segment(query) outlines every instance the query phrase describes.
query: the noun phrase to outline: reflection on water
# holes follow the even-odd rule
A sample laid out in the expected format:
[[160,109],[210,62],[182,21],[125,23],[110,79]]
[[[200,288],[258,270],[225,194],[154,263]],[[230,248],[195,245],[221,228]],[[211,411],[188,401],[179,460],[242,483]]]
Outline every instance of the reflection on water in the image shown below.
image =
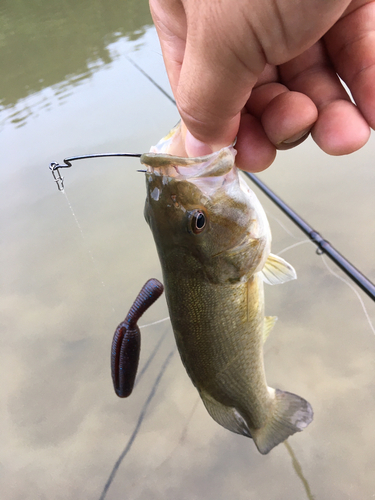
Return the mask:
[[0,109],[12,108],[7,118],[19,126],[23,125],[30,114],[50,105],[50,92],[42,92],[37,99],[24,100],[29,96],[48,88],[61,100],[69,97],[71,87],[80,84],[95,72],[112,62],[116,55],[110,48],[110,44],[123,37],[131,41],[139,41],[152,22],[147,2],[136,0],[119,1],[115,0],[84,0],[77,2],[67,2],[42,0],[37,2],[30,2],[26,0],[18,0],[0,5],[0,66],[3,70],[0,85]]
[[302,467],[301,466],[290,444],[289,443],[287,439],[284,443],[284,444],[292,460],[293,467],[296,472],[296,473],[301,480],[304,487],[305,488],[306,496],[309,500],[314,500],[314,496],[312,495],[310,487],[308,482],[303,473]]
[[[2,80],[4,101],[0,116],[4,124],[0,138],[3,167],[0,172],[1,297],[0,378],[2,393],[0,465],[0,491],[7,500],[43,498],[118,498],[174,500],[209,499],[354,499],[371,498],[374,492],[374,397],[375,339],[357,298],[351,289],[328,271],[312,245],[300,243],[305,237],[260,193],[260,198],[271,221],[274,253],[280,253],[297,269],[298,280],[278,287],[266,287],[266,314],[279,316],[279,322],[265,344],[265,362],[268,384],[303,395],[313,404],[315,417],[310,427],[263,458],[249,440],[221,428],[208,416],[177,355],[169,320],[143,328],[139,377],[130,399],[120,401],[113,392],[110,370],[110,348],[113,333],[145,281],[162,276],[151,234],[143,218],[144,178],[135,159],[86,160],[65,172],[66,197],[57,190],[47,165],[70,155],[110,151],[144,152],[178,121],[175,107],[146,76],[129,61],[128,56],[164,90],[169,90],[154,28],[150,28],[147,1],[71,2],[9,2],[0,6],[4,52],[0,52],[8,71]],[[343,158],[330,158],[321,153],[311,141],[278,156],[275,166],[263,173],[261,178],[371,279],[375,279],[373,212],[375,172],[373,166],[374,138],[360,153]],[[145,315],[146,326],[168,317],[165,301],[161,298]],[[361,293],[370,318],[374,323],[374,304]],[[23,126],[10,122],[19,119]]]
[[104,499],[110,487],[121,464],[123,460],[126,456],[130,450],[132,445],[136,438],[149,406],[154,396],[159,385],[160,381],[174,354],[176,349],[173,349],[167,356],[159,372],[156,377],[155,381],[147,398],[143,406],[135,427],[133,432],[123,451],[114,465],[108,480],[106,483],[100,496],[100,500]]

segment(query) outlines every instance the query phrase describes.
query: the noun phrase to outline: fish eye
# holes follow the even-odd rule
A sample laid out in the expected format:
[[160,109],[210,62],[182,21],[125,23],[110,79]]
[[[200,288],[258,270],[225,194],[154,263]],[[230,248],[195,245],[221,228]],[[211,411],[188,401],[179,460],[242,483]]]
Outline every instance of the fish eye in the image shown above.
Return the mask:
[[190,215],[189,220],[190,229],[194,234],[198,234],[200,233],[204,230],[206,226],[207,220],[206,216],[203,211],[197,209],[193,211]]

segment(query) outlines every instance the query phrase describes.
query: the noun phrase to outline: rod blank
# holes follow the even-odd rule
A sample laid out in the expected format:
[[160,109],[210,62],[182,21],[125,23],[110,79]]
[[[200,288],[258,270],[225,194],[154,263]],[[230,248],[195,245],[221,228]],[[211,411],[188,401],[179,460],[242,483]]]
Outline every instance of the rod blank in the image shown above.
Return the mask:
[[265,184],[257,177],[253,174],[248,172],[242,172],[248,177],[260,188],[262,192],[272,200],[317,246],[323,254],[324,253],[366,293],[375,302],[375,285],[365,276],[328,242],[281,199]]

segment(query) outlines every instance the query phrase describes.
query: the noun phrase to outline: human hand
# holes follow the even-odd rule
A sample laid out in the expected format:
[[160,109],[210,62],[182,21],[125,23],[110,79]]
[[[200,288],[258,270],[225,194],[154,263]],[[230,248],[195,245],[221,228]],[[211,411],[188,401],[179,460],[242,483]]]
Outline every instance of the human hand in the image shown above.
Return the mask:
[[[273,162],[277,149],[288,149],[302,142],[310,132],[317,145],[328,154],[343,155],[360,149],[370,137],[370,127],[375,128],[375,0],[220,0],[150,0],[150,7],[160,40],[167,72],[180,114],[188,130],[185,141],[185,147],[189,156],[206,154],[231,144],[237,135],[237,165],[244,170],[261,171]],[[338,79],[337,74],[346,82],[357,105],[353,104]]]

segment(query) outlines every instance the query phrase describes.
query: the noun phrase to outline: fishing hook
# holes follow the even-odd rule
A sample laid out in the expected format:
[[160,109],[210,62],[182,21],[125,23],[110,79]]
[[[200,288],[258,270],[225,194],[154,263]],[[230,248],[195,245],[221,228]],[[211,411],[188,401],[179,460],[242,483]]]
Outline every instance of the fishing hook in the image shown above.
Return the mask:
[[55,162],[51,162],[49,168],[52,172],[53,178],[57,185],[59,191],[64,191],[64,180],[59,169],[62,168],[68,168],[72,167],[71,162],[83,159],[97,158],[110,157],[140,157],[142,154],[130,153],[103,153],[101,154],[97,154],[83,155],[65,158],[64,160],[64,164],[59,164]]

